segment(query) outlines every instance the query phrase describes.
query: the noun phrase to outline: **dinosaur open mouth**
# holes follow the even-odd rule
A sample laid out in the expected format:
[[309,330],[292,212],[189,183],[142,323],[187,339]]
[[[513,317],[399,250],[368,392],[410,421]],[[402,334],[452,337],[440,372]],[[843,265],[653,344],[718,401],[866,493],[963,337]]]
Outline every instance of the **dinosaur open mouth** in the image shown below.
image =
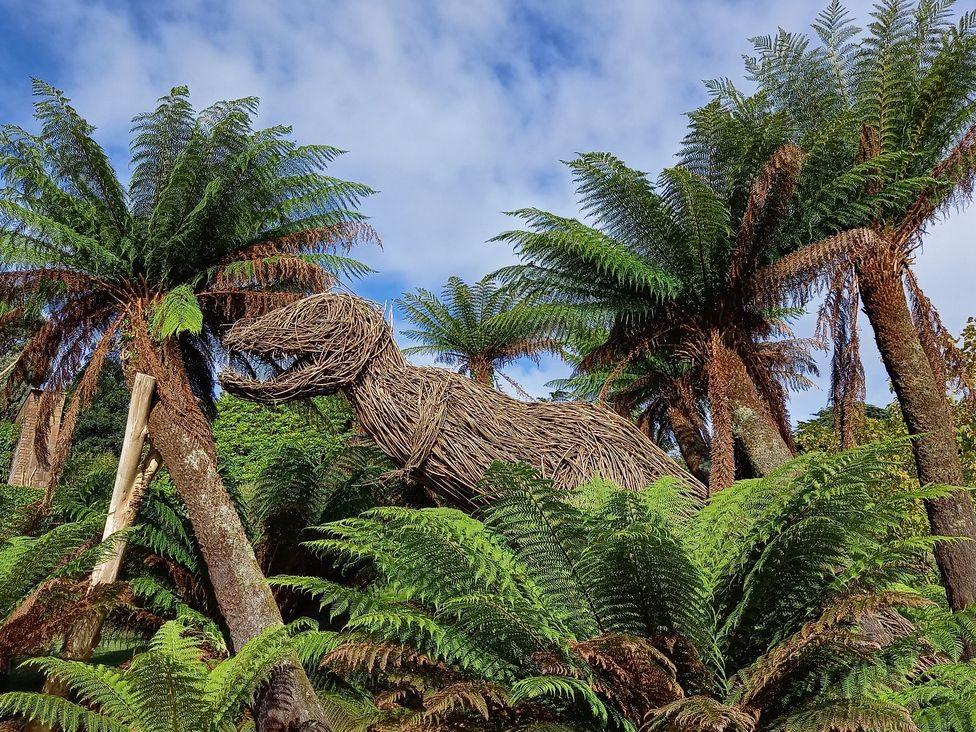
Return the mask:
[[259,357],[237,352],[231,354],[231,364],[220,374],[220,382],[223,388],[232,394],[257,401],[271,403],[288,401],[309,396],[308,389],[320,367],[312,356],[305,354],[301,355],[285,354],[263,354]]
[[273,403],[302,398],[312,376],[318,372],[319,367],[313,354],[279,348],[265,342],[254,342],[252,337],[255,331],[253,322],[245,329],[233,326],[224,340],[230,360],[228,366],[220,375],[220,383],[225,390],[235,395],[263,402]]
[[335,393],[354,384],[366,366],[382,354],[388,366],[398,367],[406,363],[393,344],[391,331],[381,312],[371,304],[352,295],[332,293],[321,293],[297,301],[258,317],[240,320],[229,329],[222,342],[230,355],[229,367],[219,379],[228,392],[265,402],[277,402]]
[[271,403],[283,402],[327,393],[332,385],[327,376],[329,370],[324,362],[327,356],[318,345],[317,339],[309,337],[315,330],[312,316],[326,296],[320,296],[306,299],[256,318],[242,320],[234,324],[224,336],[224,345],[229,356],[228,368],[220,375],[220,384],[230,393],[260,402]]

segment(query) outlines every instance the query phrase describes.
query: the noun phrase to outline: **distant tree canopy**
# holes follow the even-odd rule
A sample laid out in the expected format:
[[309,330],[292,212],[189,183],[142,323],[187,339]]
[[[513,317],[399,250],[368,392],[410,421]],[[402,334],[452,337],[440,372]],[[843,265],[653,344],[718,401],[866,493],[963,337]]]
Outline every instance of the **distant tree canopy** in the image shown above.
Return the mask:
[[111,453],[118,457],[125,432],[130,396],[129,391],[125,383],[121,367],[117,361],[109,361],[99,378],[98,395],[89,408],[79,415],[72,447],[72,454],[91,453]]

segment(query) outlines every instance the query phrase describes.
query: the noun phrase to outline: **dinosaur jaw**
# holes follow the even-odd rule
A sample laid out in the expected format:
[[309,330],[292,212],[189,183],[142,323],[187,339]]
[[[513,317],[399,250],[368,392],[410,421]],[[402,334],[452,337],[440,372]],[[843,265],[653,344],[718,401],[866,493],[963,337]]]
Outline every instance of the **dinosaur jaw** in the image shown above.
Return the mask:
[[224,343],[230,356],[230,365],[220,374],[220,383],[225,390],[234,395],[264,403],[280,403],[335,392],[329,384],[321,383],[324,366],[320,363],[321,355],[300,349],[295,351],[277,340],[273,327],[264,328],[260,318],[242,328],[235,324],[226,335]]
[[364,300],[349,294],[321,293],[297,301],[260,316],[239,321],[224,336],[224,346],[231,355],[230,368],[221,375],[221,383],[229,392],[259,401],[279,402],[330,394],[353,387],[360,382],[369,364],[381,362],[382,368],[398,368],[406,363],[395,345],[390,327],[376,307]]
[[[337,390],[320,383],[321,365],[308,356],[291,359],[283,359],[283,364],[273,364],[270,368],[266,366],[260,371],[272,371],[266,376],[257,375],[258,369],[253,369],[255,376],[244,374],[234,368],[227,368],[220,374],[220,383],[225,390],[236,396],[264,403],[280,403],[333,393]],[[241,359],[240,354],[235,354],[235,359]],[[267,363],[267,356],[261,359]]]

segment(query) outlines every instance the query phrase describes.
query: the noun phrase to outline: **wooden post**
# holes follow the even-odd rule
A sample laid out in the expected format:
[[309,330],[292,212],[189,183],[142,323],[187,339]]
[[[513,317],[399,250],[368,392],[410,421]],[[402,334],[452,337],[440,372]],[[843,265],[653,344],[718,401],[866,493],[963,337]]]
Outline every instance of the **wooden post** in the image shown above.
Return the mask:
[[[133,524],[139,496],[159,468],[160,462],[159,454],[150,446],[146,456],[142,454],[146,442],[148,418],[155,389],[155,378],[138,372],[133,383],[125,434],[108,514],[103,534],[103,541]],[[125,547],[124,542],[118,541],[108,556],[93,570],[91,586],[113,582],[117,577]]]
[[[148,432],[147,425],[156,383],[154,378],[138,372],[133,382],[126,427],[119,464],[103,535],[103,541],[133,524],[139,497],[160,466],[160,455],[151,445],[146,455],[142,455]],[[66,630],[61,657],[73,660],[88,661],[99,641],[107,611],[100,606],[75,620]],[[125,541],[117,541],[108,555],[93,569],[90,588],[113,582],[117,579],[125,547]],[[69,696],[69,686],[59,678],[48,675],[41,690],[46,694],[63,697]],[[25,732],[56,732],[51,728],[35,720],[27,726]]]

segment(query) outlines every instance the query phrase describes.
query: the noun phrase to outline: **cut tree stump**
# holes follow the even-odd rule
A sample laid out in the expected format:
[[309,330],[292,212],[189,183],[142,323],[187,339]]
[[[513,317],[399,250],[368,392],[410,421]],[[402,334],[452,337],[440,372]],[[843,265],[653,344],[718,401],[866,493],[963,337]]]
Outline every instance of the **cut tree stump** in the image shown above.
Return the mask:
[[[35,388],[30,390],[15,420],[21,429],[13,457],[7,483],[11,485],[42,488],[47,488],[50,480],[50,472],[48,468],[43,467],[38,459],[35,443],[38,426],[38,417],[44,390]],[[61,393],[53,411],[47,439],[48,453],[52,453],[57,442],[65,400],[65,396]]]

